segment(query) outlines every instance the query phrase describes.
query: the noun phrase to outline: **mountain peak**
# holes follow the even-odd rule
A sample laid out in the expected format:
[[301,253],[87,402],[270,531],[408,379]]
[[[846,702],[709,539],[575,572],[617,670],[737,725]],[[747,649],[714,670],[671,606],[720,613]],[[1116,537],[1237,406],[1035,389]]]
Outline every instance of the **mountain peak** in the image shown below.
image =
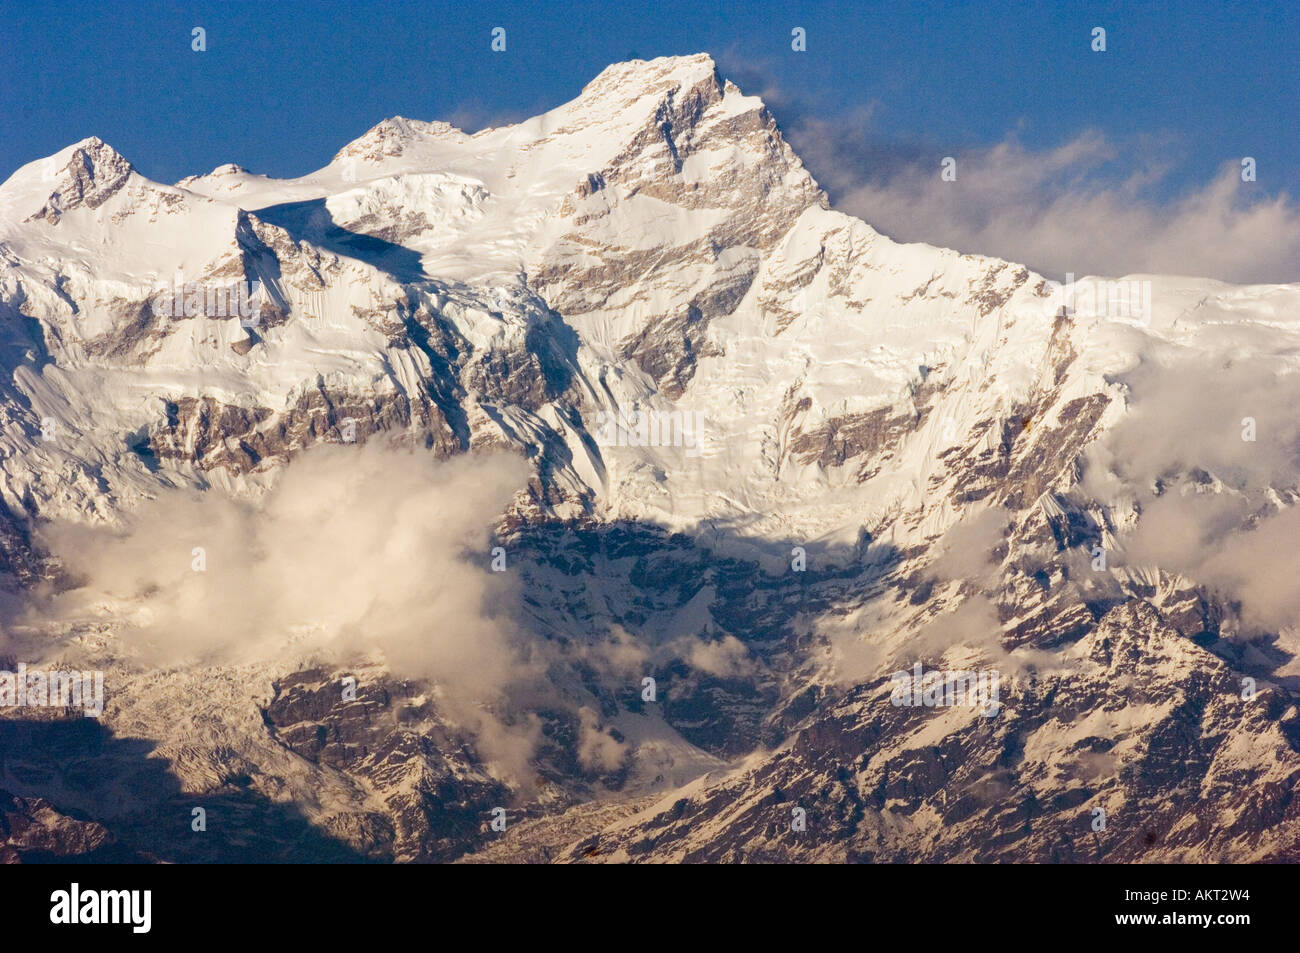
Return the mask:
[[122,155],[111,146],[98,137],[92,135],[81,140],[68,148],[74,152],[81,152],[95,157],[105,159],[115,157],[122,160]]
[[131,163],[104,141],[95,136],[91,136],[34,165],[42,181],[54,180],[55,186],[42,208],[27,220],[42,219],[56,225],[63,213],[79,207],[97,208],[119,191],[135,171]]
[[632,60],[610,65],[583,88],[580,100],[613,97],[618,99],[639,98],[644,95],[680,88],[689,89],[710,83],[718,96],[723,88],[715,63],[710,55],[701,53],[684,56],[668,56],[647,60]]
[[440,121],[429,122],[394,116],[378,123],[360,137],[347,145],[334,156],[333,162],[348,158],[360,158],[374,160],[402,155],[408,146],[420,140],[450,138],[457,139],[464,138],[465,134],[453,125]]
[[634,59],[612,64],[603,69],[587,86],[588,88],[613,80],[639,80],[644,82],[667,78],[690,79],[717,74],[716,64],[708,53],[697,54],[664,56],[648,60]]

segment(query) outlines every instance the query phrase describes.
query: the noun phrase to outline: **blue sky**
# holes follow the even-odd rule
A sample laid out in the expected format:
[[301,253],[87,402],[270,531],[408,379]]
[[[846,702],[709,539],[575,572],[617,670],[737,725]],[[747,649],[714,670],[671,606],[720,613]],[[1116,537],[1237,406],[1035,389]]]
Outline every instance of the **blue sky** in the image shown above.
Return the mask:
[[[1300,69],[1300,3],[1288,2],[1207,3],[746,3],[657,0],[653,3],[485,2],[254,2],[160,3],[138,0],[98,3],[4,2],[0,60],[0,176],[89,135],[101,136],[152,178],[168,182],[230,162],[276,176],[301,175],[325,164],[340,147],[388,115],[448,120],[469,129],[523,118],[572,98],[602,67],[620,59],[708,51],[745,91],[763,94],[807,163],[837,201],[858,184],[842,172],[857,165],[865,178],[890,178],[911,162],[931,169],[942,155],[990,157],[1007,142],[1025,158],[1053,156],[1085,134],[1106,143],[1039,189],[1105,189],[1140,178],[1139,199],[1156,206],[1193,196],[1241,155],[1256,158],[1259,178],[1250,196],[1272,200],[1300,192]],[[797,25],[807,29],[807,53],[792,52],[789,33]],[[1090,50],[1090,31],[1097,25],[1107,29],[1107,52]],[[507,28],[507,52],[490,52],[490,30]],[[190,50],[192,27],[207,29],[207,52]],[[845,137],[824,150],[827,134]]]

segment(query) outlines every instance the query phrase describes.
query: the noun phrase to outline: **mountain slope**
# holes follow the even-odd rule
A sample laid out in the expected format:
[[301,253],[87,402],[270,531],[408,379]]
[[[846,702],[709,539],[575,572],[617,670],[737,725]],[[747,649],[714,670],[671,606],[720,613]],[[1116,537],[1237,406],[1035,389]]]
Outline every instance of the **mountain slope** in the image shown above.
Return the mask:
[[[134,849],[168,860],[237,857],[251,828],[271,825],[268,855],[441,861],[488,847],[483,858],[998,860],[1262,859],[1289,856],[1297,825],[1289,798],[1297,775],[1291,606],[1281,592],[1192,551],[1254,552],[1285,528],[1300,492],[1296,428],[1283,419],[1300,337],[1300,285],[1236,287],[1190,277],[1085,278],[1066,289],[1014,263],[893,241],[831,207],[760,101],[720,78],[707,55],[611,65],[572,102],[520,124],[468,135],[446,124],[386,119],[309,176],[277,181],[228,165],[170,186],[149,181],[98,138],[25,166],[0,188],[1,551],[18,593],[8,654],[73,660],[109,670],[108,732],[155,745],[176,782],[158,795],[107,796],[114,779],[153,772],[126,740],[82,756],[80,789],[61,765],[10,735],[0,787],[93,815]],[[518,674],[469,707],[374,643],[359,661],[304,647],[280,630],[264,633],[278,655],[149,666],[124,634],[156,609],[156,587],[96,595],[73,617],[31,611],[65,555],[39,543],[48,521],[123,525],[148,502],[193,490],[266,507],[313,446],[406,447],[443,459],[496,450],[527,459],[529,476],[472,555],[486,565],[493,542],[508,554],[508,621]],[[892,705],[889,675],[916,665],[1000,672],[1004,706],[997,715]],[[221,847],[148,832],[206,797],[225,803],[241,834]],[[532,820],[499,838],[486,822],[501,804]],[[352,632],[370,617],[330,618],[302,624]],[[343,699],[337,679],[364,670],[359,697]],[[807,831],[790,829],[793,808],[807,810]]]

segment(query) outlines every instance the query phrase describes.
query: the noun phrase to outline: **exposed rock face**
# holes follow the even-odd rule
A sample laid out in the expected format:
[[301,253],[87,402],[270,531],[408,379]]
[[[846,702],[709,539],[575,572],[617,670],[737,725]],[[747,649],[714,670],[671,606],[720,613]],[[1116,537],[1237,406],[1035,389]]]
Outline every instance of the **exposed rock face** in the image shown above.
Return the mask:
[[327,828],[374,856],[405,861],[454,860],[483,837],[484,804],[507,804],[511,795],[501,784],[483,773],[474,754],[425,700],[412,701],[413,688],[407,685],[363,684],[354,700],[342,701],[341,679],[322,672],[301,672],[280,681],[264,714],[276,737],[290,750],[312,763],[347,773],[381,794],[384,810],[332,819]]
[[442,456],[463,449],[437,406],[426,398],[413,405],[405,395],[392,395],[386,399],[372,394],[349,395],[318,390],[303,394],[291,410],[277,414],[269,408],[248,408],[220,405],[201,398],[182,398],[165,406],[166,419],[132,448],[145,459],[186,461],[204,469],[222,469],[235,474],[251,472],[266,461],[286,463],[293,454],[317,443],[355,443],[379,432],[413,430],[423,432],[426,442]]
[[[772,118],[757,100],[747,100],[708,68],[680,86],[665,77],[662,103],[607,166],[589,175],[560,205],[561,225],[570,229],[550,246],[530,274],[531,283],[558,312],[569,316],[610,314],[617,326],[629,324],[615,315],[634,309],[639,318],[620,340],[621,355],[635,362],[670,400],[681,397],[701,358],[718,352],[708,339],[711,319],[733,313],[753,285],[763,259],[808,207],[825,207],[825,197],[785,143]],[[628,235],[646,206],[666,206],[709,223],[706,231],[687,230],[649,248],[613,242],[593,247],[591,235]],[[588,87],[587,96],[614,95],[629,78],[614,66]],[[685,306],[658,307],[654,290],[665,285],[680,287]],[[741,149],[746,159],[732,158]]]
[[148,862],[147,858],[122,847],[102,824],[73,818],[59,812],[42,798],[22,798],[0,789],[0,863],[49,863],[54,862],[119,863]]
[[27,221],[41,219],[52,225],[57,225],[64,213],[82,207],[97,209],[120,190],[134,171],[129,162],[100,140],[92,137],[76,148],[62,174],[58,190],[50,195],[48,202]]
[[[1236,863],[1291,856],[1285,843],[1259,844],[1259,829],[1294,829],[1298,814],[1291,793],[1300,773],[1295,706],[1284,693],[1243,703],[1227,665],[1183,639],[1144,603],[1119,605],[1068,651],[1084,665],[1067,677],[1017,678],[1003,690],[1003,711],[988,719],[975,710],[891,706],[887,686],[860,686],[800,728],[789,751],[670,806],[647,810],[639,822],[603,831],[599,838],[603,857],[687,861],[797,860],[883,862],[1124,862],[1197,858]],[[1269,769],[1262,777],[1244,764],[1245,745],[1263,745]],[[916,744],[943,718],[951,726],[938,743]],[[791,830],[791,811],[798,806],[807,812],[807,830]],[[1094,828],[1094,808],[1105,810],[1105,829]],[[1186,797],[1151,796],[1191,785]],[[1139,725],[1126,721],[1133,710],[1147,713]],[[580,851],[572,847],[564,860],[583,860]]]
[[[386,119],[313,175],[283,183],[230,166],[168,186],[148,181],[98,139],[19,170],[0,193],[0,574],[18,605],[46,582],[75,586],[32,541],[46,519],[114,524],[140,502],[178,486],[254,498],[316,445],[389,442],[442,458],[496,448],[528,459],[532,473],[494,529],[518,603],[493,608],[521,645],[518,682],[494,702],[458,706],[445,684],[402,677],[366,658],[354,672],[312,656],[275,664],[215,661],[157,670],[132,663],[119,632],[150,608],[151,593],[125,594],[111,616],[46,625],[23,618],[35,644],[83,654],[113,685],[103,720],[5,712],[0,735],[0,859],[626,862],[771,860],[1096,862],[1296,860],[1299,745],[1289,634],[1246,626],[1239,601],[1174,565],[1125,564],[1122,545],[1152,493],[1243,499],[1257,521],[1300,500],[1297,474],[1245,455],[1219,467],[1171,450],[1150,487],[1094,458],[1145,397],[1132,369],[1220,351],[1224,327],[1244,326],[1233,360],[1289,362],[1300,350],[1300,291],[1153,278],[1163,311],[1143,322],[1072,310],[1045,280],[1016,264],[892,241],[830,206],[766,111],[699,56],[612,65],[572,102],[520,125],[468,135],[445,124]],[[915,666],[997,673],[1002,707],[896,705],[891,674]],[[677,415],[669,436],[622,425],[645,414]],[[231,289],[257,286],[251,314],[230,312]],[[527,737],[526,756],[504,744],[485,725]]]

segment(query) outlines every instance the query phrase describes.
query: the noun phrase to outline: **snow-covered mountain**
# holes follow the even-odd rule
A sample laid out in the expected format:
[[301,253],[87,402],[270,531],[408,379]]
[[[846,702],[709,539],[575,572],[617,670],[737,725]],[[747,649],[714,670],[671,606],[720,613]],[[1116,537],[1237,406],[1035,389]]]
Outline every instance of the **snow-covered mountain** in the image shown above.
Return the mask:
[[[744,95],[704,55],[611,65],[572,102],[520,124],[468,135],[444,123],[386,119],[309,176],[278,181],[228,165],[170,186],[151,181],[93,137],[20,169],[0,189],[0,566],[13,576],[9,660],[105,669],[108,707],[99,722],[20,710],[0,722],[0,784],[15,802],[90,816],[128,853],[170,859],[493,859],[1240,860],[1293,857],[1300,823],[1291,795],[1300,770],[1290,522],[1300,490],[1299,428],[1285,419],[1300,350],[1300,285],[1236,287],[1192,277],[1081,278],[1062,286],[1013,263],[893,241],[831,207],[758,98]],[[445,592],[359,569],[370,544],[381,566],[436,565],[433,530],[397,556],[386,542],[422,519],[394,446],[424,457],[480,459],[494,476],[446,477],[441,506],[493,517],[491,533],[442,541],[486,572],[499,546],[502,587],[451,589],[498,605],[449,643],[505,638],[473,671],[506,662],[481,692],[458,692],[449,668],[421,667],[421,636],[367,643],[375,602],[399,613]],[[923,668],[997,673],[1001,708],[899,706],[890,674]],[[198,618],[217,627],[239,602],[280,607],[226,657],[149,658],[130,631],[176,643]],[[222,590],[159,569],[160,531],[190,527],[218,553],[261,566]],[[394,496],[377,543],[337,514],[360,496]],[[346,482],[350,461],[381,476],[295,514],[295,502]],[[299,623],[318,634],[363,630],[347,658],[291,633]],[[134,547],[102,541],[169,500],[200,500],[133,530]],[[103,585],[77,561],[103,549],[95,565],[148,566]],[[500,480],[517,493],[506,509],[474,496],[466,487]],[[256,601],[268,575],[306,595]],[[360,610],[333,595],[351,579],[367,598]],[[190,831],[193,806],[212,811],[208,832]],[[511,486],[501,455],[529,464]]]

